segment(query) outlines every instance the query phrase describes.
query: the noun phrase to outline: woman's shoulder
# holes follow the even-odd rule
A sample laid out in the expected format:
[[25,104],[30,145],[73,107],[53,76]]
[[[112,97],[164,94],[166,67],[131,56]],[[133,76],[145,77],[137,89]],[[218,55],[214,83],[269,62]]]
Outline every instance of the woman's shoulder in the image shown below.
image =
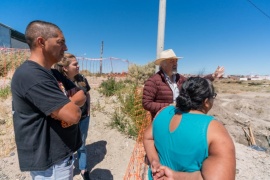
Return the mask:
[[175,114],[177,110],[175,106],[173,105],[169,105],[167,106],[162,108],[156,115],[156,117],[159,116],[163,116],[164,114],[168,115],[166,114],[170,114],[174,115]]

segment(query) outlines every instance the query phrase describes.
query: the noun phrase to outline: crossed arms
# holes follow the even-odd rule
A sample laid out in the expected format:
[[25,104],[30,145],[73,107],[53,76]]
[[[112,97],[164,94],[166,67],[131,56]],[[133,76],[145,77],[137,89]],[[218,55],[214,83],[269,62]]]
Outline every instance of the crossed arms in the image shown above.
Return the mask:
[[67,91],[67,96],[68,96],[70,100],[71,101],[60,108],[52,112],[51,115],[54,119],[61,120],[62,127],[68,127],[73,124],[77,124],[79,121],[81,117],[81,113],[80,106],[81,106],[85,103],[86,99],[84,92],[77,87],[75,87],[70,90]]

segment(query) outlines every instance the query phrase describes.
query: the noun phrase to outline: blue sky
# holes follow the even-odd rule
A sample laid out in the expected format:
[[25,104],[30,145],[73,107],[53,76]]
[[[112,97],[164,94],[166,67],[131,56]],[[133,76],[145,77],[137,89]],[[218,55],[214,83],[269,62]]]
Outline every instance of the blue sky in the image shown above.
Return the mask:
[[[240,74],[247,75],[251,74],[270,75],[270,0],[167,0],[166,7],[166,19],[164,49],[173,49],[177,56],[185,57],[178,62],[178,69],[179,73],[189,73],[193,74],[204,73],[212,73],[218,65],[225,67],[225,74]],[[104,46],[103,57],[115,57],[128,60],[138,65],[144,65],[156,59],[157,33],[158,22],[159,0],[22,0],[1,0],[0,11],[0,22],[20,32],[24,33],[26,27],[29,22],[33,20],[43,20],[55,23],[61,28],[67,41],[68,51],[78,56],[84,56],[90,58],[100,58],[101,41],[104,41]]]

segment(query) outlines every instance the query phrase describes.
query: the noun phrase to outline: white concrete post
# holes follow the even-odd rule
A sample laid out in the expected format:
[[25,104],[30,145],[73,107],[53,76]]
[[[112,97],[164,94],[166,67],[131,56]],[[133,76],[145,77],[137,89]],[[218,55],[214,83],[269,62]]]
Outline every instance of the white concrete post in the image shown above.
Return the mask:
[[[157,44],[157,55],[156,57],[158,60],[160,52],[164,50],[164,41],[165,27],[166,11],[166,0],[160,0],[159,3],[159,12],[158,23],[158,27]],[[158,64],[157,66],[156,64],[156,72],[158,72],[159,68]]]

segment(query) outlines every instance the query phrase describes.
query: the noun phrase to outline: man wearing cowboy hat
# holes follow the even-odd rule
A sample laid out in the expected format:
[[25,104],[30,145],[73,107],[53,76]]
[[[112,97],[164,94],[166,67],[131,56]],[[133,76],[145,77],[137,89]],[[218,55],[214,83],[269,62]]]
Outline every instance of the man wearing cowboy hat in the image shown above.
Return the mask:
[[[181,86],[186,79],[187,78],[177,72],[177,61],[183,57],[177,57],[172,49],[168,49],[161,52],[159,58],[160,59],[155,60],[155,64],[160,66],[160,70],[146,81],[143,90],[143,95],[142,102],[144,109],[149,110],[153,119],[158,111],[167,106],[174,103],[179,94],[179,90]],[[216,78],[222,77],[224,73],[224,68],[218,66],[216,70],[213,74],[206,75],[204,78],[206,78],[212,81]]]

